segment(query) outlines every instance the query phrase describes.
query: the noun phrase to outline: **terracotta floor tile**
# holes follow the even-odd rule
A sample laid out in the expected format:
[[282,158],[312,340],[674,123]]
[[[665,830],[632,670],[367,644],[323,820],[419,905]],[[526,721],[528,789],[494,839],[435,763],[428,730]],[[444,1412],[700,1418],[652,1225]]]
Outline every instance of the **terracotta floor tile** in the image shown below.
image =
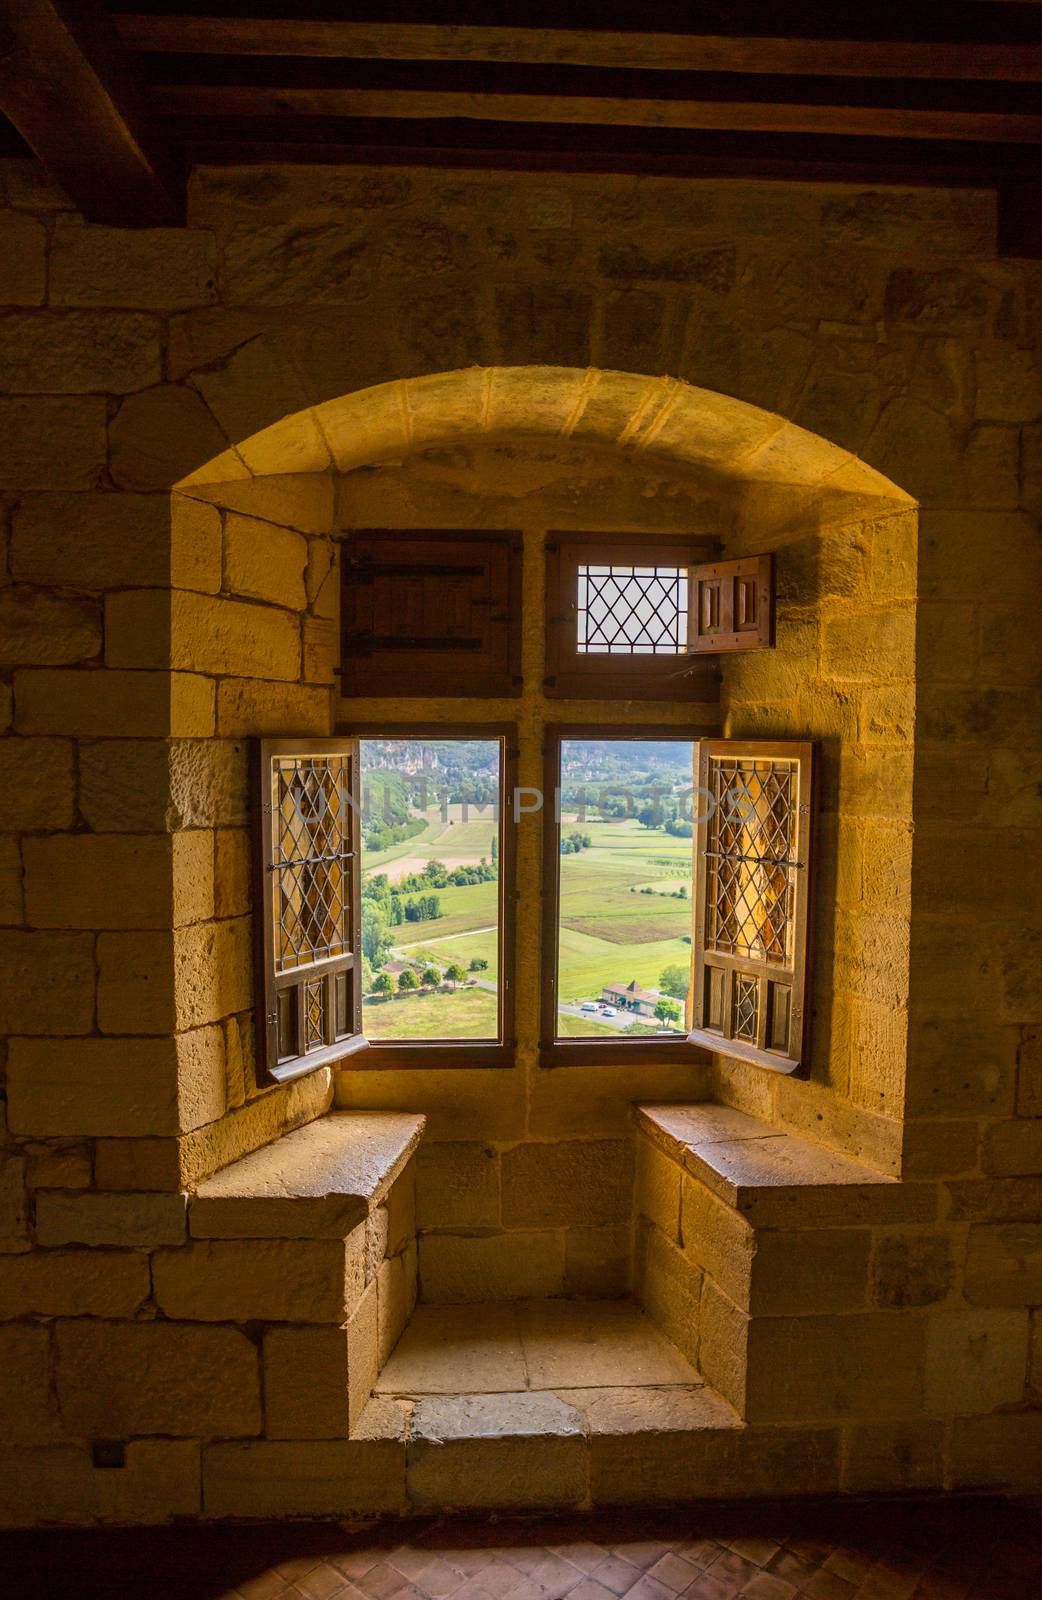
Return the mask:
[[607,1556],[589,1575],[619,1598],[626,1595],[641,1576],[641,1569],[619,1555],[613,1554]]
[[676,1595],[685,1591],[699,1574],[701,1570],[695,1564],[672,1552],[668,1552],[657,1561],[648,1570],[648,1577],[661,1583]]
[[684,1600],[732,1600],[736,1592],[733,1584],[721,1582],[704,1573],[686,1592]]
[[817,1571],[804,1586],[802,1593],[814,1600],[852,1600],[857,1593],[853,1585],[846,1580],[826,1571],[822,1568]]
[[792,1600],[797,1594],[796,1588],[791,1584],[766,1572],[762,1571],[740,1591],[741,1600]]
[[342,1573],[328,1563],[323,1563],[296,1580],[296,1586],[308,1600],[332,1600],[343,1593],[347,1586],[347,1581]]

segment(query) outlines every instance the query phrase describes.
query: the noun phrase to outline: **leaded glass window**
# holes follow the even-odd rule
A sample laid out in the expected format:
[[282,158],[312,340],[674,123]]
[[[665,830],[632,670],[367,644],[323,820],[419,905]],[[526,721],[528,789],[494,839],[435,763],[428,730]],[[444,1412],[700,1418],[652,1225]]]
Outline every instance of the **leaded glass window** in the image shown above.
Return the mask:
[[696,777],[700,821],[697,829],[695,879],[695,972],[692,1040],[724,1053],[791,1071],[802,1061],[806,1042],[806,959],[811,833],[812,749],[811,745],[704,741],[699,747]]

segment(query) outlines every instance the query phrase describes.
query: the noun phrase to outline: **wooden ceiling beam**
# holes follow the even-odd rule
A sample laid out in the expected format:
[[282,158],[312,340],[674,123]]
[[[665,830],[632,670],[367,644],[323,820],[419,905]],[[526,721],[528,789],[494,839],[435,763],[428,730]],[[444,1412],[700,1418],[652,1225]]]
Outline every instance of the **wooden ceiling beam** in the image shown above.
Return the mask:
[[0,108],[48,170],[88,218],[127,225],[177,221],[179,210],[145,138],[147,119],[131,62],[112,29],[108,15],[94,0],[0,0]]
[[126,47],[156,53],[417,61],[476,62],[726,73],[1024,82],[1042,81],[1042,43],[875,41],[558,29],[282,19],[121,14],[113,20]]
[[154,85],[152,102],[159,113],[184,117],[286,117],[286,138],[293,139],[290,116],[443,121],[461,119],[471,121],[830,135],[1042,145],[1042,115],[965,110],[898,107],[683,100],[654,100],[601,96],[454,92],[450,91],[232,85]]

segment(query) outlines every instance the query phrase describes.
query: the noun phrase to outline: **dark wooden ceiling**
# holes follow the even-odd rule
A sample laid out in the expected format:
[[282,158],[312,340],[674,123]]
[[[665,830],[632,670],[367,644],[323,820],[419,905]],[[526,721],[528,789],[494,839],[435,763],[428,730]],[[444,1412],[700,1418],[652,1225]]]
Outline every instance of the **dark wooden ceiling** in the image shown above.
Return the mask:
[[1001,193],[1006,248],[1034,252],[1042,231],[1039,166],[1042,149],[1042,4],[1037,0],[904,0],[898,5],[817,0],[711,0],[589,5],[531,0],[517,9],[469,0],[427,5],[224,0],[0,0],[0,146],[34,150],[90,217],[129,224],[177,219],[186,171],[196,162],[323,161],[947,184],[994,185]]

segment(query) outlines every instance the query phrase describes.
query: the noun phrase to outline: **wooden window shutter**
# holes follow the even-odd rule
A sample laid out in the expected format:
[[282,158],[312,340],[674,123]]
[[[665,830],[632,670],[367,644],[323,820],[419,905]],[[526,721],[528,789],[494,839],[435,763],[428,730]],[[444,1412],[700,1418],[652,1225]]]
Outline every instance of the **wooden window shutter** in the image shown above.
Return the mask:
[[809,743],[746,742],[706,740],[696,747],[694,924],[690,1041],[721,1054],[791,1073],[804,1063],[809,1045],[808,930],[812,835],[813,746]]
[[691,571],[689,647],[692,654],[716,654],[768,648],[774,645],[775,608],[774,558],[771,553],[695,566]]
[[363,1041],[361,1030],[359,755],[357,739],[262,740],[258,755],[258,882],[256,919],[258,943],[258,1057],[272,1080],[285,1081],[341,1056]]
[[345,546],[341,566],[341,691],[343,695],[516,696],[520,693],[520,600],[521,544],[519,535],[433,531],[403,533],[371,530],[356,533]]

